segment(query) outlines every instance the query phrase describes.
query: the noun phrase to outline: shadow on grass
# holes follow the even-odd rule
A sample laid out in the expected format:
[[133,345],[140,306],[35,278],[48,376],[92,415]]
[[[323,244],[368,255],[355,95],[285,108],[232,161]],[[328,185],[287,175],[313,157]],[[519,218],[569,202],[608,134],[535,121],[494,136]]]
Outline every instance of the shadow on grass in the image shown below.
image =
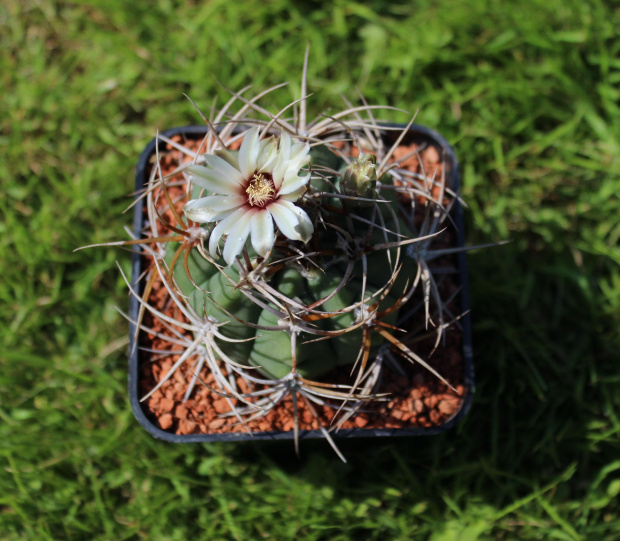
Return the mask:
[[338,444],[349,463],[341,463],[325,441],[301,441],[301,459],[296,459],[292,442],[248,444],[233,450],[239,460],[270,464],[317,486],[325,486],[360,503],[373,493],[378,497],[389,488],[404,494],[415,494],[414,499],[438,499],[438,494],[469,495],[499,508],[549,483],[554,487],[571,478],[566,487],[575,499],[602,467],[617,458],[617,449],[605,433],[611,429],[614,394],[618,381],[617,366],[613,359],[614,341],[610,326],[596,306],[603,301],[596,283],[600,267],[597,261],[588,261],[579,269],[571,254],[548,252],[534,253],[519,249],[519,242],[470,256],[470,265],[477,392],[471,411],[458,427],[442,435],[413,438],[339,440]]

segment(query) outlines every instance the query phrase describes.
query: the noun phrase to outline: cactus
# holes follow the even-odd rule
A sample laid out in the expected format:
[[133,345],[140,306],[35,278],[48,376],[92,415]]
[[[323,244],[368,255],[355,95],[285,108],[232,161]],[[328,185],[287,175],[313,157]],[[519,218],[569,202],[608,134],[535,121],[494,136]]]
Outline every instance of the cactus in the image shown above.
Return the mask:
[[[184,346],[172,368],[142,400],[152,395],[184,363],[191,363],[193,375],[184,397],[192,396],[202,367],[209,367],[217,382],[212,391],[227,398],[231,413],[241,422],[266,415],[285,396],[311,404],[333,403],[344,421],[368,401],[379,398],[375,388],[387,360],[399,354],[404,360],[422,365],[449,386],[432,364],[409,347],[411,336],[400,328],[413,310],[425,312],[423,335],[434,334],[437,347],[447,326],[459,318],[447,310],[429,261],[454,249],[436,249],[431,245],[449,222],[449,211],[457,196],[446,183],[445,169],[437,179],[434,171],[411,173],[393,156],[412,124],[396,132],[375,122],[372,107],[364,105],[306,122],[305,69],[299,111],[291,121],[280,112],[265,119],[248,117],[250,113],[266,114],[260,106],[236,93],[220,111],[205,120],[209,130],[197,153],[161,137],[185,155],[174,172],[164,177],[156,166],[145,192],[149,220],[144,237],[117,244],[139,245],[151,261],[142,295],[127,283],[142,305],[135,329],[145,328],[142,318],[146,310],[174,333],[170,343]],[[182,318],[175,321],[149,304],[151,289],[160,279]],[[349,385],[330,383],[330,372],[347,365],[353,375]],[[180,174],[184,179],[182,201],[174,200],[169,190]],[[257,382],[267,387],[257,392],[241,392],[232,375],[243,379],[251,390]],[[387,147],[385,133],[394,133],[392,146]],[[232,113],[234,104],[242,103],[238,112]],[[321,429],[332,444],[328,430]]]

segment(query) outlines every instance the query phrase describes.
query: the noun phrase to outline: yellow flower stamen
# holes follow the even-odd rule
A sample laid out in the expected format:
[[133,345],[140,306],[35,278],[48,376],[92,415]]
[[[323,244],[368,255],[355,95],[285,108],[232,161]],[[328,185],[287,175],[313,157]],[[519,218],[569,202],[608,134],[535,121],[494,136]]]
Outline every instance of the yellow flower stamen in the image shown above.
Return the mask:
[[270,174],[268,177],[261,173],[255,173],[245,191],[248,195],[248,201],[251,206],[257,206],[262,208],[275,199],[276,192],[274,183]]

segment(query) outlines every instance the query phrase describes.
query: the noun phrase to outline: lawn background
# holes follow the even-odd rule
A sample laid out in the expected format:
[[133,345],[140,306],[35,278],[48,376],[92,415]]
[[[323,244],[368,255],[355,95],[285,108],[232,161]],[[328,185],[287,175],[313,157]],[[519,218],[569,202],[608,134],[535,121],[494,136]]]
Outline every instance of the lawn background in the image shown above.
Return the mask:
[[[428,539],[435,541],[490,539],[616,540],[620,538],[620,270],[620,7],[613,1],[536,0],[504,1],[262,1],[83,1],[5,0],[0,6],[0,531],[4,539],[304,539]],[[419,111],[417,122],[438,130],[454,145],[462,166],[469,244],[512,239],[511,244],[469,254],[477,392],[471,412],[459,427],[444,435],[410,440],[343,443],[349,464],[342,464],[325,442],[304,442],[300,461],[294,455],[292,444],[220,444],[176,446],[152,439],[134,420],[126,397],[126,324],[113,307],[129,304],[115,261],[128,269],[129,255],[121,250],[99,249],[72,253],[80,245],[122,239],[137,156],[156,131],[200,121],[183,92],[205,108],[226,95],[215,79],[236,90],[251,82],[258,91],[285,80],[294,83],[261,102],[274,111],[295,97],[306,43],[310,43],[310,111],[343,107],[339,92],[354,100],[358,85],[370,102]],[[389,120],[407,121],[404,115],[390,114]]]

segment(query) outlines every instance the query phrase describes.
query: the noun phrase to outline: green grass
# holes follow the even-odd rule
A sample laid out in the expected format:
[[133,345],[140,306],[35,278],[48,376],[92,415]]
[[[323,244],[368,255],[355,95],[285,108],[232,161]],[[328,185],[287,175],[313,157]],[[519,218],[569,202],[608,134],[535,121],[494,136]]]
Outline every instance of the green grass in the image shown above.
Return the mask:
[[[620,536],[620,198],[620,10],[612,2],[575,0],[368,2],[335,1],[201,2],[103,0],[73,3],[11,0],[0,5],[0,262],[0,528],[4,539],[332,539],[428,539],[434,541],[489,539],[617,540]],[[469,244],[512,239],[512,244],[469,254],[478,392],[471,412],[458,428],[444,435],[414,440],[343,443],[349,464],[341,464],[325,442],[304,442],[301,461],[295,458],[292,444],[196,445],[175,446],[152,439],[134,420],[126,398],[126,324],[113,308],[129,302],[114,261],[128,268],[127,252],[100,249],[72,253],[77,246],[123,238],[131,217],[120,213],[129,201],[137,155],[157,130],[200,121],[182,92],[205,108],[224,93],[215,78],[234,89],[253,82],[258,90],[286,80],[294,83],[263,103],[275,110],[294,97],[306,43],[310,43],[311,111],[341,107],[339,91],[353,99],[358,85],[369,101],[419,111],[417,121],[441,131],[454,145],[462,164]]]

